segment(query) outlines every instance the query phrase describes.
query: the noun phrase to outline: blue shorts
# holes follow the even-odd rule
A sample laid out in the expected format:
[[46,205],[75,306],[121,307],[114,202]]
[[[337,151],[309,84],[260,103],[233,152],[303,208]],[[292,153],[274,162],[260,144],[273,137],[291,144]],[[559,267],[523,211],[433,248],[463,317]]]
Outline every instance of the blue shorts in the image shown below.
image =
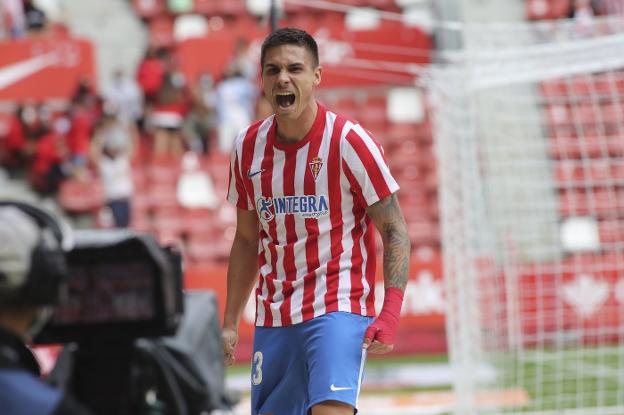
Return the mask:
[[255,333],[251,375],[252,385],[251,399],[253,415],[306,415],[313,405],[330,400],[343,402],[356,408],[367,353],[362,348],[365,331],[374,318],[343,312],[333,312],[302,323],[285,327],[257,327]]

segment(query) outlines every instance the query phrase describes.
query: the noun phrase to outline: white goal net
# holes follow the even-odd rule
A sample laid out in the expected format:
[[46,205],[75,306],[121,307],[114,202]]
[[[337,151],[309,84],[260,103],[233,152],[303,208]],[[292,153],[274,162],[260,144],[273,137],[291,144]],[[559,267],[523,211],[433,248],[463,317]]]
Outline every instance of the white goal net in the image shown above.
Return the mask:
[[447,300],[447,332],[459,414],[503,413],[524,414],[624,414],[624,21],[620,18],[610,18],[582,24],[572,21],[463,27],[463,49],[447,53],[448,63],[434,67],[427,81],[432,104],[439,169],[441,220]]

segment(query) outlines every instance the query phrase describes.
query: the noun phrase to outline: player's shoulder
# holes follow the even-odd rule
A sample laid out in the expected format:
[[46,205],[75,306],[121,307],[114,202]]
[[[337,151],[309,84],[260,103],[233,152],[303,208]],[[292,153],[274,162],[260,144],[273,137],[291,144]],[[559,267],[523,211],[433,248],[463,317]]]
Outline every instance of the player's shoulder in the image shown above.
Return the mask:
[[237,145],[243,142],[251,140],[255,140],[262,126],[266,123],[270,123],[273,121],[274,115],[271,115],[266,118],[258,120],[248,126],[240,131],[235,141]]
[[335,119],[334,126],[342,129],[341,137],[342,141],[370,141],[368,140],[376,141],[372,133],[363,126],[358,119],[349,116],[344,114],[339,114],[334,112],[336,118]]
[[342,133],[341,136],[344,139],[350,132],[361,128],[359,120],[355,118],[343,113],[339,113],[328,108],[325,108],[326,112],[333,120],[333,129],[340,129]]

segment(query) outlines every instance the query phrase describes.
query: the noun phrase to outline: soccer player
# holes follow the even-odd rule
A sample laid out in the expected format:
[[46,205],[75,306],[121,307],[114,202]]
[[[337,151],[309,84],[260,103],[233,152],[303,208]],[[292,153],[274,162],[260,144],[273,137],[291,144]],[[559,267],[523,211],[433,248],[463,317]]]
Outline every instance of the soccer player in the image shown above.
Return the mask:
[[[322,82],[316,41],[303,30],[288,28],[276,31],[265,39],[261,52],[261,68],[263,91],[275,114],[246,128],[237,137],[232,154],[228,200],[237,206],[237,227],[229,262],[223,337],[226,364],[232,364],[240,315],[254,286],[257,307],[252,370],[252,414],[257,415],[307,415],[353,414],[356,407],[367,352],[383,354],[392,350],[407,278],[410,248],[406,225],[395,194],[399,187],[389,172],[380,146],[362,126],[331,111],[316,101],[313,91]],[[383,239],[385,296],[381,313],[374,319],[375,250],[374,227],[378,229]]]

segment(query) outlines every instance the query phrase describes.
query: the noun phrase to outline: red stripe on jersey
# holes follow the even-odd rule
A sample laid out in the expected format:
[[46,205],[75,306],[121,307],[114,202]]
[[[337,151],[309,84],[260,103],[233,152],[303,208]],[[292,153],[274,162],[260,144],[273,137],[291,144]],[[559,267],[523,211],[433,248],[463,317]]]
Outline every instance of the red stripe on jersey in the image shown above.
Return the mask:
[[355,132],[352,130],[347,134],[346,138],[353,148],[364,166],[366,166],[369,177],[378,196],[381,199],[391,194],[390,190],[377,163],[377,161],[366,145],[362,138]]
[[[256,289],[256,305],[258,300],[257,300],[262,294],[264,283],[264,278],[258,278],[258,283]],[[268,304],[270,304],[264,299],[262,305],[264,309],[264,322],[266,322],[267,318],[270,317],[270,312]],[[266,258],[263,254],[259,254],[259,270],[267,263]],[[260,241],[267,237],[266,233],[262,229],[259,233],[259,239]],[[258,307],[256,307],[256,317],[255,321],[258,322]]]
[[[236,155],[233,168],[235,175],[235,184],[236,190],[238,194],[238,198],[236,206],[241,209],[247,210],[250,202],[253,207],[253,201],[243,185],[243,180],[240,174],[240,169],[239,164],[238,155]],[[231,170],[230,171],[230,180],[232,179]],[[228,197],[229,195],[229,186],[228,188]],[[247,202],[243,202],[243,200],[247,200]]]
[[[291,303],[291,297],[293,290],[292,283],[296,278],[296,270],[294,250],[294,245],[297,240],[297,236],[295,228],[295,220],[294,215],[285,215],[286,240],[286,244],[284,248],[284,269],[286,281],[283,282],[283,288],[284,301],[280,307],[280,311],[283,326],[292,324],[290,309]],[[295,179],[297,151],[285,151],[285,161],[283,169],[283,183],[285,196],[295,196]]]
[[342,203],[341,185],[340,181],[341,173],[341,164],[340,143],[342,131],[346,121],[343,117],[338,116],[335,121],[332,133],[328,157],[327,175],[328,177],[328,192],[331,226],[330,234],[331,246],[331,258],[327,265],[327,273],[326,278],[327,290],[325,296],[326,313],[338,310],[338,296],[340,263],[340,257],[343,250],[342,240],[343,232]]
[[353,248],[351,270],[350,278],[351,284],[350,300],[351,304],[351,310],[361,313],[360,299],[364,292],[362,268],[363,259],[360,242],[363,232],[362,221],[365,215],[365,202],[361,196],[362,192],[360,187],[347,164],[343,160],[342,165],[346,177],[351,184],[351,194],[353,198],[353,206],[352,210],[354,217],[354,221],[355,225],[351,233],[354,244]]
[[[308,218],[305,221],[307,236],[305,245],[307,268],[307,272],[304,278],[302,317],[304,321],[308,320],[314,317],[314,311],[313,307],[316,284],[316,275],[315,271],[319,268],[320,264],[318,249],[318,238],[319,234],[318,219]],[[314,158],[318,157],[319,151],[323,139],[322,135],[316,139],[311,141],[307,157],[304,178],[304,195],[316,195],[316,182],[311,169],[308,167]]]
[[[265,281],[267,285],[268,293],[265,305],[265,321],[264,326],[269,327],[273,325],[273,319],[271,310],[269,306],[274,300],[275,288],[274,279],[276,278],[277,252],[274,245],[277,241],[277,237],[275,221],[269,221],[269,230],[268,235],[272,242],[268,244],[271,255],[271,272],[266,276]],[[263,197],[272,197],[272,191],[273,163],[274,151],[273,147],[267,143],[265,147],[265,152],[261,164],[261,192]],[[269,130],[269,134],[276,128],[275,120]]]
[[253,185],[251,180],[248,175],[252,162],[254,150],[257,138],[257,134],[262,122],[260,121],[250,126],[247,131],[243,141],[241,161],[240,169],[242,174],[242,179],[241,183],[243,183],[246,190],[245,193],[250,201],[255,210],[255,201],[253,200],[254,194]]

